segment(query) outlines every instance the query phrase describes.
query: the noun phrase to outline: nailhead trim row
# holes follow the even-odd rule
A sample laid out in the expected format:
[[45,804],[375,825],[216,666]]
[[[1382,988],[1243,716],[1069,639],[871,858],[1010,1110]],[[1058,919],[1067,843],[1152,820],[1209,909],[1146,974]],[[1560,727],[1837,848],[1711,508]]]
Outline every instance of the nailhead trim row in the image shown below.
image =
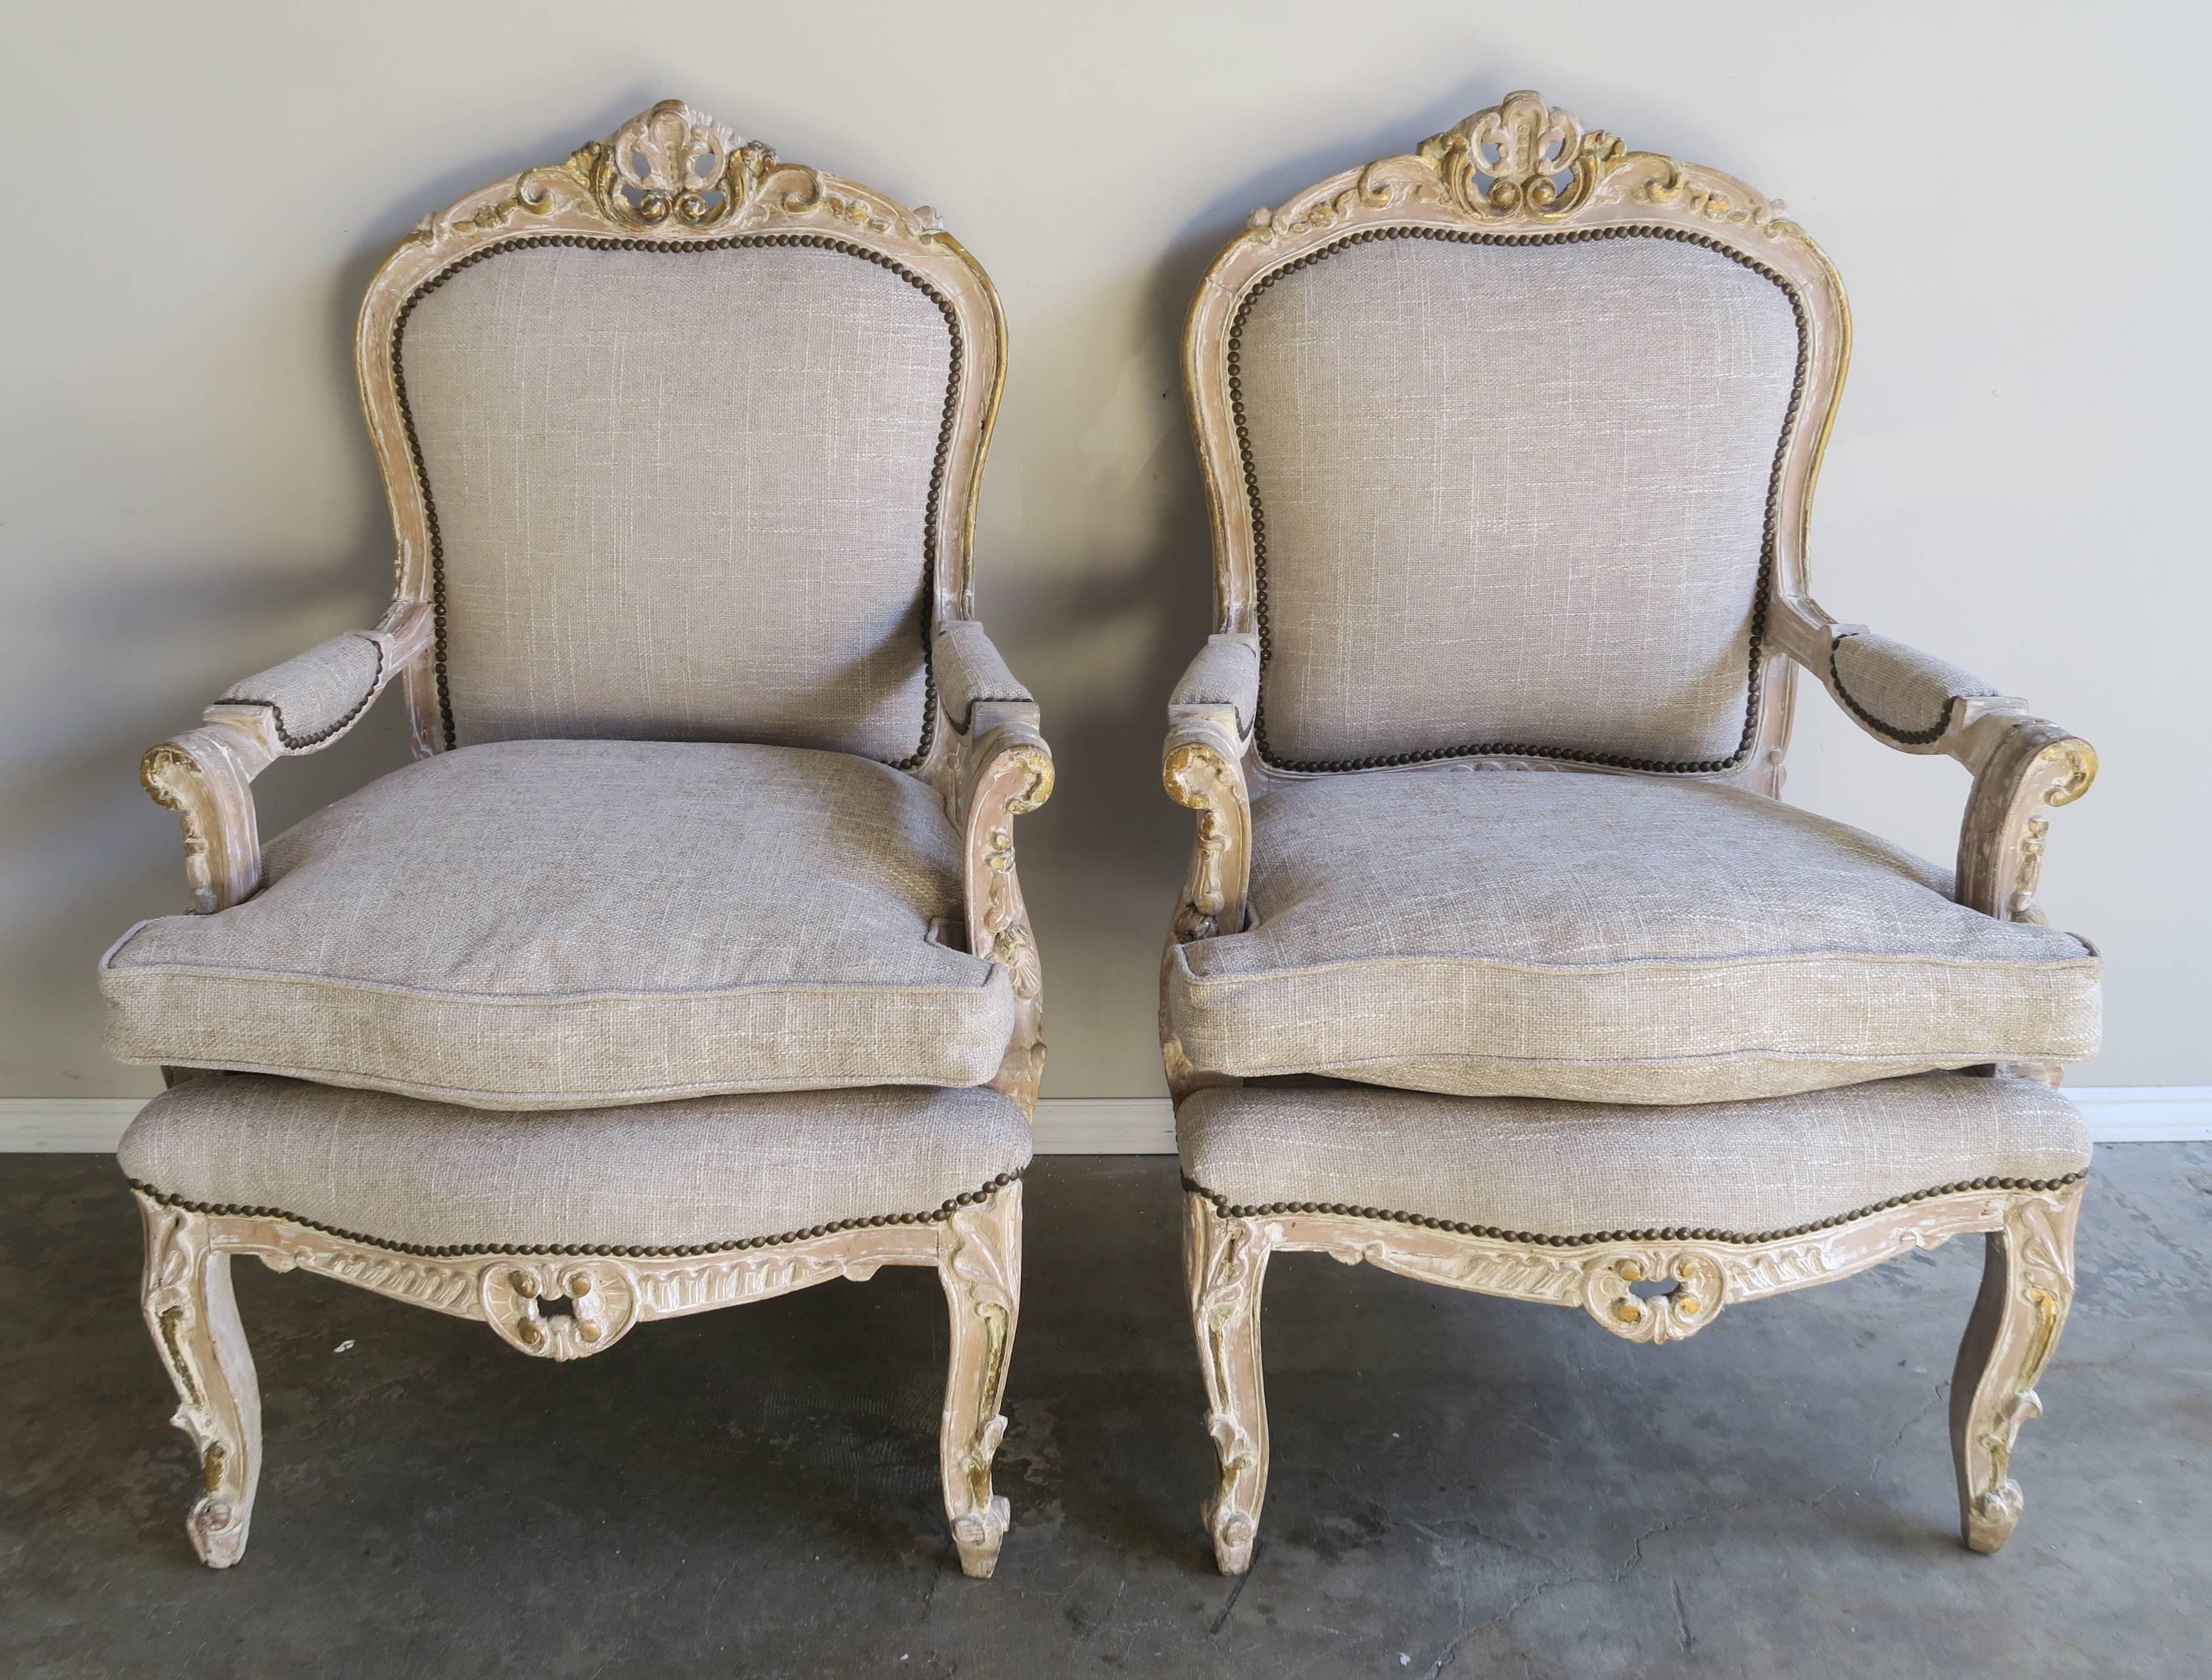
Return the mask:
[[1965,697],[1990,697],[1996,691],[1985,689],[1972,697],[1956,695],[1948,697],[1937,722],[1931,727],[1910,731],[1891,725],[1866,709],[1849,692],[1840,675],[1838,651],[1846,636],[1838,635],[1831,643],[1829,668],[1833,691],[1851,714],[1869,728],[1891,740],[1908,745],[1929,745],[1938,740],[1948,731],[1959,699]]
[[685,254],[740,248],[797,247],[840,252],[884,268],[921,292],[936,306],[947,324],[951,342],[948,383],[927,498],[921,630],[925,679],[923,717],[919,746],[914,754],[892,763],[895,769],[915,770],[927,758],[933,741],[938,703],[931,642],[939,563],[938,530],[963,374],[963,341],[955,306],[929,279],[883,253],[843,240],[811,234],[767,234],[671,241],[575,234],[537,235],[498,241],[460,259],[424,280],[404,301],[393,324],[388,356],[413,470],[423,502],[430,541],[436,685],[445,747],[457,746],[447,671],[443,549],[439,521],[405,383],[402,352],[404,331],[417,304],[460,271],[507,252],[550,247]]
[[962,1207],[981,1202],[1023,1175],[1018,1173],[1000,1174],[975,1190],[960,1193],[932,1211],[854,1218],[771,1236],[714,1243],[668,1247],[636,1246],[491,1245],[429,1245],[398,1242],[329,1226],[276,1208],[204,1203],[171,1195],[140,1180],[128,1179],[131,1188],[162,1206],[211,1217],[262,1218],[285,1221],[343,1241],[423,1257],[441,1258],[492,1255],[543,1255],[571,1257],[678,1258],[775,1247],[854,1229],[943,1223]]
[[2085,1181],[2087,1170],[2060,1178],[2038,1180],[1991,1177],[1950,1184],[1889,1198],[1832,1219],[1778,1230],[1748,1233],[1689,1227],[1649,1228],[1565,1235],[1547,1235],[1446,1220],[1404,1212],[1333,1203],[1290,1202],[1237,1206],[1185,1175],[1182,1188],[1207,1200],[1224,1218],[1245,1219],[1306,1214],[1360,1218],[1528,1245],[1566,1248],[1637,1242],[1692,1241],[1756,1245],[1793,1239],[1837,1227],[1894,1208],[1952,1194],[1981,1190],[2053,1190]]
[[1654,238],[1692,244],[1714,252],[1773,283],[1790,301],[1799,339],[1796,366],[1771,469],[1752,610],[1745,724],[1738,746],[1729,758],[1698,761],[1664,761],[1583,750],[1502,742],[1484,742],[1356,758],[1295,760],[1276,758],[1267,742],[1264,682],[1255,720],[1255,742],[1262,761],[1273,769],[1301,773],[1352,771],[1469,757],[1532,757],[1621,769],[1688,775],[1722,772],[1740,766],[1753,750],[1761,700],[1762,663],[1784,465],[1801,416],[1810,365],[1811,336],[1807,310],[1798,291],[1781,272],[1711,236],[1674,228],[1641,224],[1519,234],[1400,225],[1365,229],[1336,240],[1260,277],[1238,306],[1228,334],[1227,362],[1233,424],[1251,523],[1255,566],[1255,600],[1263,671],[1272,656],[1265,523],[1249,441],[1241,374],[1241,343],[1248,316],[1261,295],[1279,279],[1348,248],[1376,240],[1413,238],[1498,247],[1541,247],[1627,238]]
[[382,643],[366,636],[376,657],[376,671],[371,685],[360,701],[344,715],[322,732],[310,736],[295,737],[286,727],[281,706],[275,700],[240,696],[225,698],[221,703],[229,705],[259,705],[269,709],[279,740],[289,752],[307,752],[331,740],[352,726],[380,693],[386,678]]

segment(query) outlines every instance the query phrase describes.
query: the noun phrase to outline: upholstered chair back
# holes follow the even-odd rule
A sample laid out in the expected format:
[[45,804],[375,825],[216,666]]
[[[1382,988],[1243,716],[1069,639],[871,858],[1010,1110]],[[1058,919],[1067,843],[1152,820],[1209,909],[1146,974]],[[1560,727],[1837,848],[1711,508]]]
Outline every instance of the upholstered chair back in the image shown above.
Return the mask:
[[931,217],[747,143],[699,113],[671,104],[556,167],[471,197],[426,226],[380,272],[364,311],[361,351],[373,423],[387,400],[405,456],[386,463],[402,529],[402,565],[437,608],[434,692],[416,694],[417,736],[431,749],[529,737],[716,740],[836,749],[911,768],[927,758],[937,721],[928,636],[933,612],[963,599],[969,497],[997,389],[999,324],[987,280]]
[[936,301],[919,284],[852,249],[769,242],[662,245],[635,250],[522,245],[502,247],[422,295],[400,331],[398,357],[441,541],[447,706],[457,742],[551,736],[709,739],[832,747],[892,761],[916,755],[924,727],[927,505],[951,372],[951,333]]
[[1666,765],[1729,759],[1749,739],[1753,625],[1765,580],[1764,525],[1797,366],[1798,335],[1789,295],[1772,279],[1718,250],[1635,234],[1563,245],[1473,242],[1411,228],[1395,237],[1336,242],[1256,293],[1234,332],[1243,396],[1243,445],[1257,487],[1269,648],[1261,711],[1269,758],[1299,767],[1442,750],[1569,749]]
[[1816,253],[1739,183],[1647,154],[1633,154],[1530,94],[1518,94],[1410,153],[1323,182],[1254,224],[1215,265],[1193,312],[1188,372],[1213,496],[1224,630],[1256,631],[1263,650],[1256,751],[1270,770],[1321,772],[1468,756],[1534,756],[1675,773],[1732,773],[1752,760],[1768,715],[1764,603],[1775,577],[1794,581],[1806,489],[1844,350],[1841,292]]

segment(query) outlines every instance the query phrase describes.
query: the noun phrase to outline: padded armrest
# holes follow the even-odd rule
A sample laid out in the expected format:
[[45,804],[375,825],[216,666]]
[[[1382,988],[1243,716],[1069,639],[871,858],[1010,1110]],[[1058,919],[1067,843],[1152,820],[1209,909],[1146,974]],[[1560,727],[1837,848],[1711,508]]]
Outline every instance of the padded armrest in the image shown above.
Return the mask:
[[1249,635],[1212,635],[1191,662],[1171,695],[1169,704],[1172,721],[1182,709],[1197,707],[1226,708],[1233,713],[1235,733],[1240,740],[1250,735],[1255,721],[1260,685],[1260,659],[1257,638]]
[[395,604],[374,630],[345,631],[298,656],[231,685],[207,715],[207,721],[242,725],[259,739],[270,758],[316,752],[347,733],[399,671],[428,646],[433,631],[433,614],[424,604],[403,600]]
[[221,705],[268,707],[281,749],[288,753],[310,752],[337,738],[356,721],[382,688],[386,674],[383,642],[372,633],[351,630],[301,654],[231,686],[221,697]]
[[1950,756],[1973,776],[1954,873],[1956,899],[1999,920],[2041,920],[2033,901],[2041,870],[2048,808],[2070,804],[2087,792],[2097,772],[2096,754],[2088,743],[2057,724],[2030,715],[2024,701],[1999,694],[1970,673],[1858,626],[1837,624],[1808,598],[1778,595],[1768,619],[1779,648],[1815,675],[1865,731],[1900,752]]
[[1850,627],[1838,627],[1829,653],[1829,683],[1838,701],[1866,727],[1897,744],[1929,746],[1942,738],[1954,721],[1962,700],[1999,698],[1997,691],[1965,669],[1877,634]]
[[346,632],[294,659],[233,685],[204,715],[201,727],[154,746],[142,760],[141,781],[155,801],[179,813],[185,843],[187,875],[196,911],[208,914],[241,902],[258,889],[261,870],[258,826],[251,782],[276,758],[318,751],[347,732],[395,675],[429,646],[435,625],[428,605],[404,599],[397,601],[374,630]]
[[1035,697],[1018,682],[977,620],[947,620],[937,624],[933,634],[933,667],[941,703],[954,732],[965,735],[974,727],[974,709],[981,703],[1027,708],[1027,721],[1038,721]]

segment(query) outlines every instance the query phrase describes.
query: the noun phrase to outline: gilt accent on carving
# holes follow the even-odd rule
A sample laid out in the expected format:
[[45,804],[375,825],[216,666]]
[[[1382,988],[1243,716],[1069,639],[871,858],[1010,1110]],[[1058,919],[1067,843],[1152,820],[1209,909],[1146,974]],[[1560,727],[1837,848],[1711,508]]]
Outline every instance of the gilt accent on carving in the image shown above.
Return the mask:
[[1510,94],[1499,105],[1475,113],[1452,128],[1422,143],[1416,154],[1437,171],[1455,203],[1468,214],[1482,220],[1547,219],[1567,216],[1582,206],[1599,181],[1622,154],[1622,142],[1607,132],[1585,130],[1570,112],[1547,105],[1540,94],[1524,89]]
[[1225,812],[1237,795],[1229,765],[1216,749],[1202,744],[1186,744],[1172,749],[1164,764],[1164,786],[1175,801],[1199,813],[1195,845],[1182,901],[1172,925],[1176,940],[1183,942],[1215,937],[1221,930],[1221,917],[1228,904],[1224,859],[1230,837]]

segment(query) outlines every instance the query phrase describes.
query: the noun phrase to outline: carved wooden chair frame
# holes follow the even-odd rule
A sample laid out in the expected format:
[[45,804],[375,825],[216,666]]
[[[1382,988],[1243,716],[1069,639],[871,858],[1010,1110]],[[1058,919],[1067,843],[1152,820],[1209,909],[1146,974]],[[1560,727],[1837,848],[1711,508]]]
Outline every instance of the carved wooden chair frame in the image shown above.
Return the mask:
[[[1782,208],[1727,174],[1655,153],[1631,151],[1531,92],[1519,92],[1401,155],[1340,173],[1253,218],[1206,273],[1188,317],[1184,348],[1187,391],[1208,491],[1214,551],[1216,636],[1246,643],[1264,660],[1252,500],[1238,436],[1239,384],[1231,352],[1238,314],[1273,278],[1336,244],[1415,228],[1455,238],[1553,243],[1640,232],[1706,245],[1778,279],[1794,301],[1802,342],[1797,380],[1768,514],[1766,591],[1753,626],[1764,646],[1746,752],[1699,778],[1780,794],[1798,667],[1812,673],[1867,732],[1899,751],[1954,758],[1972,776],[1957,850],[1956,898],[1997,919],[2041,920],[2033,904],[2049,808],[2086,793],[2097,767],[2089,744],[2006,697],[1955,697],[1935,730],[1899,731],[1871,716],[1844,693],[1832,658],[1838,639],[1863,628],[1833,622],[1808,593],[1805,553],[1811,495],[1846,372],[1851,330],[1845,292],[1828,259]],[[1613,1334],[1653,1343],[1694,1334],[1727,1306],[1825,1281],[1970,1231],[1988,1233],[1984,1283],[1958,1359],[1952,1419],[1964,1538],[1977,1551],[2002,1547],[2022,1507],[2008,1459],[2073,1294],[2073,1237],[2082,1183],[1962,1185],[1810,1231],[1760,1233],[1647,1231],[1561,1238],[1457,1228],[1371,1208],[1225,1208],[1199,1187],[1187,1188],[1185,1264],[1220,1479],[1204,1515],[1224,1572],[1248,1567],[1268,1467],[1259,1340],[1260,1290],[1273,1252],[1316,1251],[1451,1287],[1583,1308]],[[1240,707],[1183,693],[1171,707],[1162,770],[1169,795],[1197,813],[1196,837],[1171,937],[1184,942],[1244,928],[1250,865],[1250,800],[1273,781],[1306,776],[1267,764]],[[1173,1094],[1240,1081],[1193,1065],[1163,1019],[1164,1056]],[[1650,772],[1529,757],[1462,761],[1514,769]],[[2055,1066],[2008,1069],[2057,1084]],[[1401,765],[1329,773],[1392,774]]]
[[[397,364],[397,333],[415,299],[454,269],[507,245],[556,241],[642,249],[745,240],[840,247],[921,277],[953,328],[954,387],[930,509],[931,631],[974,618],[970,538],[982,464],[1002,390],[1006,340],[1002,311],[988,277],[933,213],[775,154],[678,101],[665,100],[554,165],[488,185],[425,219],[376,271],[360,312],[355,356],[367,419],[398,537],[394,603],[372,633],[381,661],[374,691],[341,725],[310,740],[289,739],[273,705],[219,703],[197,728],[152,748],[141,768],[147,791],[180,818],[193,910],[208,914],[245,901],[261,886],[260,843],[251,782],[277,758],[320,750],[345,733],[395,675],[402,678],[418,757],[451,746],[441,721],[440,551]],[[951,1306],[951,1348],[939,1448],[946,1507],[966,1573],[989,1575],[1007,1522],[1006,1501],[991,1494],[991,1462],[1006,1423],[999,1410],[1019,1300],[1021,1202],[1018,1181],[999,1181],[936,1208],[698,1252],[414,1251],[308,1224],[273,1208],[184,1207],[138,1190],[148,1239],[143,1311],[182,1403],[174,1420],[199,1448],[205,1486],[187,1526],[199,1555],[215,1567],[235,1562],[245,1546],[260,1461],[258,1390],[230,1289],[230,1257],[252,1254],[278,1271],[300,1266],[421,1306],[487,1322],[506,1343],[531,1356],[565,1360],[605,1351],[636,1323],[757,1300],[839,1277],[865,1279],[883,1265],[935,1266]],[[1033,1113],[1043,1058],[1040,966],[1015,864],[1012,821],[1048,799],[1054,771],[1031,701],[976,697],[966,719],[951,717],[933,681],[928,746],[914,773],[933,787],[963,839],[968,948],[1010,971],[1017,1015],[994,1087]]]

